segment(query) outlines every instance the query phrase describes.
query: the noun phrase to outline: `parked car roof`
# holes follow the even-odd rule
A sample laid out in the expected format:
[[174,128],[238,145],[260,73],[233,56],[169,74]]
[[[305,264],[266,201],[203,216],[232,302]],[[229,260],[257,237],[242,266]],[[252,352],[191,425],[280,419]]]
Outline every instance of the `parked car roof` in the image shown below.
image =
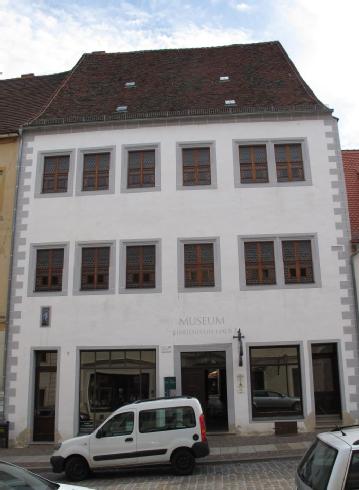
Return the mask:
[[344,427],[339,430],[335,430],[331,432],[325,432],[318,435],[318,436],[323,442],[327,442],[331,445],[337,446],[338,444],[342,445],[344,443],[347,445],[351,446],[353,450],[359,450],[359,427],[354,426],[352,427]]
[[165,405],[179,406],[188,405],[199,404],[199,402],[196,398],[188,396],[177,396],[175,397],[163,397],[154,399],[142,400],[138,400],[132,403],[121,406],[121,407],[115,411],[118,412],[123,411],[124,408],[128,409],[133,408],[138,409],[145,408],[147,409],[163,407]]

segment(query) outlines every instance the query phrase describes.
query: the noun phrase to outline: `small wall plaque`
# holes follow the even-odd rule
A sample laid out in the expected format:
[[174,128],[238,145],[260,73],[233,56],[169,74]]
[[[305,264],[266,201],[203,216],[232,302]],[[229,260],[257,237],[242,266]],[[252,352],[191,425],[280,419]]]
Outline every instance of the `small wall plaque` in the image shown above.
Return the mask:
[[51,307],[49,306],[44,306],[42,307],[41,308],[40,323],[40,327],[50,327],[50,321],[51,311]]

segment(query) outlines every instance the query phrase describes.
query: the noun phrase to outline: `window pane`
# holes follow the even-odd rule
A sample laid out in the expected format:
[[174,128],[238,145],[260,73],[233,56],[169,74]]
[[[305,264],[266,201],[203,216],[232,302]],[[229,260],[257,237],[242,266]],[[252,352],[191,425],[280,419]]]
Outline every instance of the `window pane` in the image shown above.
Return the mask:
[[274,242],[247,242],[244,244],[245,254],[246,280],[246,285],[267,285],[276,283],[274,252]]
[[42,291],[62,291],[62,280],[64,256],[64,249],[43,249],[37,251],[35,279],[35,291],[41,292]]
[[210,185],[211,181],[210,148],[183,148],[182,151],[183,183],[184,186],[199,185]]
[[110,251],[110,247],[82,247],[81,288],[82,290],[97,289],[108,289],[109,281]]
[[155,187],[155,150],[144,150],[142,151],[132,151],[128,152],[128,156],[127,183],[128,188]]
[[252,145],[248,146],[239,146],[239,155],[240,173],[241,183],[264,183],[268,182],[267,154],[266,149],[266,145]]
[[144,410],[139,412],[139,429],[141,433],[183,429],[195,427],[196,425],[195,415],[192,407],[174,407],[170,408],[164,408],[152,410]]
[[110,159],[110,153],[106,153],[90,154],[84,154],[83,173],[83,191],[92,191],[105,190],[109,189],[109,181]]
[[301,463],[298,469],[298,474],[301,480],[310,488],[318,490],[326,490],[337,455],[337,450],[325,444],[317,439],[316,441]]
[[44,158],[43,180],[42,185],[42,193],[49,193],[66,192],[67,188],[69,168],[69,161],[70,157],[67,155],[63,156],[49,156]]
[[307,283],[314,283],[314,278],[312,258],[311,240],[287,241],[282,241],[282,248],[284,268],[285,282],[286,284]]
[[359,487],[359,451],[356,451],[352,453],[352,457],[348,474],[345,490],[357,490]]
[[268,417],[270,418],[302,415],[302,400],[301,379],[299,355],[299,348],[296,346],[285,346],[283,347],[256,347],[250,348],[251,381],[252,393],[252,401],[253,417]]
[[108,421],[106,423],[101,429],[102,437],[115,437],[128,435],[132,434],[134,426],[134,412],[124,412],[126,413],[121,413],[114,416]]
[[156,285],[156,279],[155,275],[156,267],[156,245],[141,245],[139,246],[126,246],[126,288],[154,288]]
[[277,174],[277,178],[278,182],[300,181],[304,181],[304,170],[301,144],[278,144],[274,146],[275,150],[275,154]]
[[214,254],[213,243],[207,244],[184,244],[184,263],[185,287],[212,287],[215,285],[214,272]]
[[[104,351],[81,351],[80,404],[80,433],[85,434],[90,432],[99,425],[116,409],[135,400],[152,398],[156,397],[156,375],[155,350],[128,350]],[[154,360],[153,364],[145,361],[147,357]],[[125,365],[125,355],[127,359]]]

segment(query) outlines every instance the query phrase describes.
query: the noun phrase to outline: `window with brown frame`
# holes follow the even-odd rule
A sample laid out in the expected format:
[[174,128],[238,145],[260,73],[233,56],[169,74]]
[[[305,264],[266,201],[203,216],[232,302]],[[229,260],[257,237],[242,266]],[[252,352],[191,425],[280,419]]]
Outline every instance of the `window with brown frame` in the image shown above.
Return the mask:
[[109,289],[109,277],[110,255],[110,247],[83,247],[82,250],[81,277],[81,290],[94,290]]
[[109,190],[110,155],[109,151],[105,153],[94,153],[84,154],[83,167],[83,182],[82,191],[94,191]]
[[156,166],[155,159],[156,157],[154,148],[153,150],[144,150],[128,151],[128,158],[127,181],[127,188],[142,188],[155,187],[155,176]]
[[275,262],[274,253],[274,241],[259,241],[255,242],[244,242],[246,277],[246,285],[263,285],[276,284]]
[[183,183],[183,186],[192,186],[211,185],[211,172],[210,147],[202,147],[200,148],[182,148]]
[[244,146],[239,146],[239,152],[240,174],[241,183],[247,184],[254,183],[268,183],[268,173],[267,154],[266,145],[246,145]]
[[67,192],[68,183],[69,165],[70,158],[69,155],[63,155],[59,156],[45,156],[44,159],[43,176],[42,189],[42,193],[63,193]]
[[201,244],[184,244],[184,263],[185,287],[211,287],[215,286],[214,267],[214,243],[203,243]]
[[130,289],[139,288],[137,289],[146,288],[156,288],[156,245],[137,245],[133,246],[128,245],[126,248],[126,288]]
[[55,291],[62,291],[62,280],[64,260],[64,249],[38,249],[36,255],[35,287],[34,292]]
[[313,283],[314,281],[313,265],[312,260],[312,249],[310,240],[286,240],[282,242],[282,248],[284,268],[284,276],[286,284],[307,283]]
[[278,182],[282,182],[301,181],[305,180],[304,171],[302,151],[302,144],[274,144],[277,176]]

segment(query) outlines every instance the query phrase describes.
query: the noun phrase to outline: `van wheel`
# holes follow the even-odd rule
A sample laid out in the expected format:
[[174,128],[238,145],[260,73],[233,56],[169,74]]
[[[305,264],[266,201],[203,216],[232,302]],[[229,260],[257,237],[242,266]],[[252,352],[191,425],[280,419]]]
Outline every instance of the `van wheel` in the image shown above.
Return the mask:
[[183,448],[184,449],[179,449],[175,451],[171,458],[171,464],[175,474],[180,475],[189,475],[193,472],[195,465],[195,459],[191,451],[187,449]]
[[88,464],[85,459],[80,456],[72,456],[66,460],[65,467],[65,474],[68,479],[72,481],[80,481],[86,479],[89,475],[90,472]]

